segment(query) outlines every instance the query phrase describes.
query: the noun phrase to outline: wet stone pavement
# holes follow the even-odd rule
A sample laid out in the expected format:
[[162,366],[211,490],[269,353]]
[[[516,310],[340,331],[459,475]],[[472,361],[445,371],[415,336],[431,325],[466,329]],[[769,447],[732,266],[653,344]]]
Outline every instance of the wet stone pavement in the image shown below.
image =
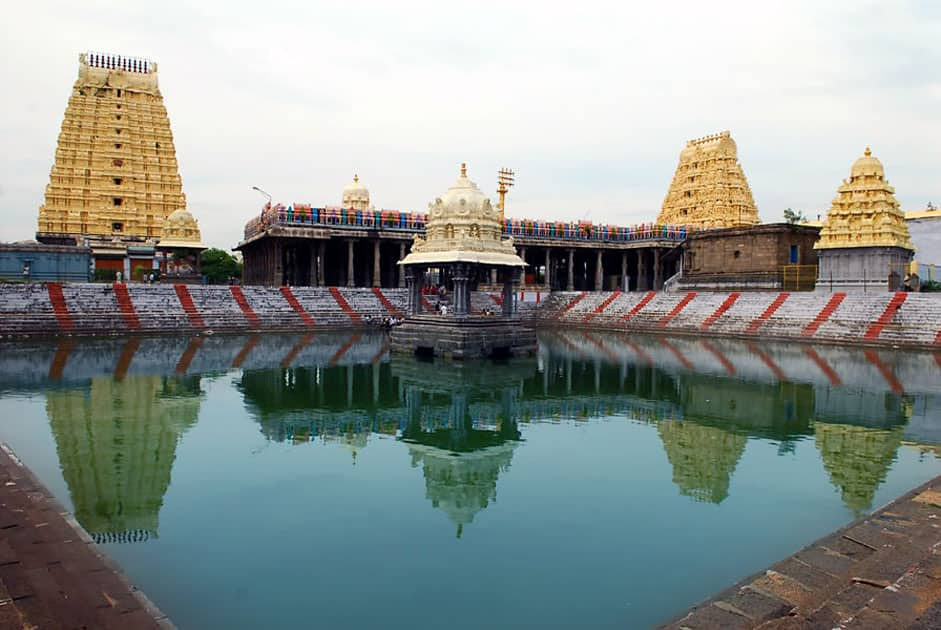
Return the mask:
[[750,577],[691,610],[688,614],[665,626],[671,629],[729,628],[775,630],[805,628],[886,629],[909,628],[916,629],[941,628],[941,477],[937,477],[881,509],[812,544],[760,574]]
[[71,628],[124,629],[174,628],[172,624],[143,594],[132,587],[110,561],[101,554],[87,534],[9,450],[0,443],[0,628],[47,629]]

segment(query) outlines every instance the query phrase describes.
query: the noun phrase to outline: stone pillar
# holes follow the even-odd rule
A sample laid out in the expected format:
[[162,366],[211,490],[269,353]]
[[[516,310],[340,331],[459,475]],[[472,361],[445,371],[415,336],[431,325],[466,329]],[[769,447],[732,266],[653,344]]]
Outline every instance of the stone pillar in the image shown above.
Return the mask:
[[653,282],[654,284],[653,289],[658,291],[663,289],[663,271],[660,256],[661,253],[659,248],[654,248],[654,277]]
[[374,253],[373,268],[372,287],[381,287],[381,261],[380,256],[381,244],[379,240],[375,240],[374,243],[373,253]]
[[[399,288],[404,288],[406,285],[406,280],[405,269],[403,265],[398,265],[398,284]],[[399,261],[405,258],[405,243],[400,241],[399,248]]]
[[595,291],[601,291],[603,288],[603,278],[604,276],[602,260],[603,262],[603,250],[597,250],[596,260],[595,277],[594,285]]
[[453,267],[453,273],[452,280],[454,289],[453,296],[453,304],[454,314],[458,317],[466,317],[468,310],[468,293],[467,289],[468,277],[468,271],[466,265],[458,264]]
[[497,275],[498,273],[496,269],[491,269],[490,274],[490,283],[492,286],[497,284],[497,279],[498,281]]
[[518,311],[515,286],[519,281],[520,270],[516,268],[506,268],[504,275],[504,283],[502,293],[503,304],[502,309],[503,315],[510,317],[516,315]]
[[645,250],[641,249],[637,249],[638,259],[638,280],[637,289],[644,291],[649,290],[649,287],[647,277],[647,264]]
[[574,249],[568,249],[568,257],[567,280],[566,291],[574,291]]
[[380,390],[380,368],[381,362],[377,362],[372,365],[372,369],[373,400],[374,404],[378,402]]
[[629,281],[627,273],[627,252],[623,250],[622,254],[621,265],[621,291],[629,291]]
[[407,292],[408,299],[407,304],[407,312],[412,315],[420,314],[422,310],[421,296],[422,282],[422,275],[413,267],[407,267],[405,271],[406,282],[408,287]]
[[307,286],[316,286],[317,282],[317,254],[315,248],[312,243],[308,249],[309,253],[309,269]]
[[348,408],[352,408],[353,403],[354,377],[354,368],[353,364],[349,364],[346,371],[347,375],[347,404]]
[[318,244],[317,286],[325,286],[325,242],[321,240]]
[[[519,255],[525,264],[526,262],[526,247],[520,247],[519,250]],[[524,266],[523,271],[523,281],[525,284],[525,270],[526,268]]]
[[551,248],[547,247],[545,251],[545,276],[544,280],[547,287],[547,290],[551,290],[552,285],[551,284]]
[[348,248],[347,249],[347,273],[346,286],[351,287],[355,286],[354,277],[354,241],[351,239],[347,241]]
[[272,245],[273,267],[273,272],[272,276],[274,286],[282,286],[284,281],[283,260],[283,252],[281,243],[275,239]]

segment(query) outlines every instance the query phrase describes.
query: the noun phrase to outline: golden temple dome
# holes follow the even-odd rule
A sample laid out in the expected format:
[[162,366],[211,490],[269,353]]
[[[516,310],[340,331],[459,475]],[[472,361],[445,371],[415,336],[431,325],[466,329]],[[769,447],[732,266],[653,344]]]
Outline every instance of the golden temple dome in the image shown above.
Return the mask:
[[880,179],[884,178],[884,170],[881,162],[876,158],[872,156],[870,148],[866,147],[864,155],[855,161],[851,169],[851,178],[870,176],[874,176]]
[[429,212],[424,237],[416,236],[411,252],[400,264],[466,262],[500,266],[524,267],[525,263],[517,254],[511,238],[504,239],[499,209],[495,207],[474,182],[467,177],[466,165],[462,163],[460,176],[448,190],[428,206]]
[[369,191],[359,180],[358,175],[354,175],[353,182],[344,187],[342,194],[342,207],[347,208],[352,208],[356,210],[365,210],[369,209],[370,201]]
[[206,249],[201,242],[201,235],[198,222],[192,214],[184,209],[180,208],[168,215],[163,224],[162,236],[159,242],[159,247],[176,247],[198,249]]

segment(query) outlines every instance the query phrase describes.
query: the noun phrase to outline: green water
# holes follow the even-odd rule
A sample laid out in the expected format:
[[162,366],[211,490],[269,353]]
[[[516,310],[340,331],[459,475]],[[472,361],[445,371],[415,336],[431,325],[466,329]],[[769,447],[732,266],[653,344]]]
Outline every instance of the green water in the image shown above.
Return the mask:
[[667,621],[703,599],[941,473],[934,443],[941,440],[941,360],[932,355],[694,340],[605,336],[564,332],[541,335],[538,358],[460,365],[389,356],[382,335],[342,335],[71,341],[0,346],[0,434],[146,594],[181,628],[321,627],[325,628],[644,627]]

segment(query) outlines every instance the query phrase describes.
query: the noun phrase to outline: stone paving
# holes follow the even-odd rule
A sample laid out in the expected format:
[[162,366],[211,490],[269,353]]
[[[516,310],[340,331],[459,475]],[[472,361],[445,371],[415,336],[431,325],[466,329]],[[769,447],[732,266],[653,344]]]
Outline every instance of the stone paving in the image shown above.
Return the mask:
[[689,613],[664,627],[672,629],[724,628],[778,630],[804,628],[839,629],[941,628],[941,477],[937,477],[881,509],[812,544],[760,574],[748,578],[693,609]]
[[6,446],[0,443],[0,628],[37,629],[83,628],[132,630],[137,629],[173,628],[172,624],[143,594],[128,583],[123,575],[97,548],[87,534],[35,478]]

